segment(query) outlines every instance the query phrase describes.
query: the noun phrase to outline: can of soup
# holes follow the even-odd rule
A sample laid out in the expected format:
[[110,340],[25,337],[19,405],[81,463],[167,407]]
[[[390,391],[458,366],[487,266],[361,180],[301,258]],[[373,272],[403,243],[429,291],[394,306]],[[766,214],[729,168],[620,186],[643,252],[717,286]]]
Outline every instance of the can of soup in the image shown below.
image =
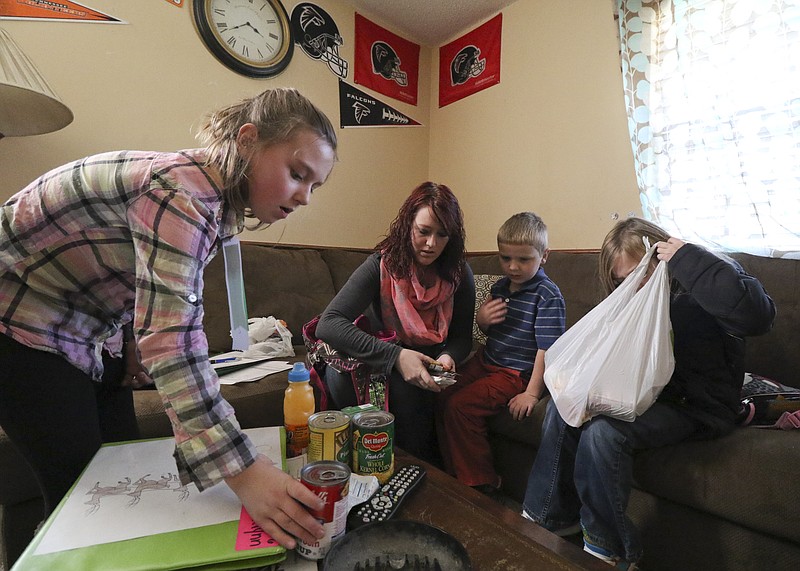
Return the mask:
[[333,460],[341,462],[347,465],[351,465],[351,443],[350,416],[338,410],[330,410],[316,413],[310,416],[308,421],[310,433],[310,438],[308,450],[308,462],[322,460]]
[[352,418],[353,458],[353,471],[360,475],[373,475],[383,484],[392,476],[394,468],[394,454],[393,450],[394,432],[394,417],[391,413],[384,411],[367,411],[358,413]]
[[309,511],[323,525],[325,532],[324,537],[310,544],[298,539],[296,551],[300,555],[308,559],[317,560],[324,558],[332,543],[345,533],[348,502],[349,483],[351,471],[347,465],[336,461],[321,460],[309,463],[302,468],[300,474],[300,479],[303,484],[321,498],[325,502],[321,511]]

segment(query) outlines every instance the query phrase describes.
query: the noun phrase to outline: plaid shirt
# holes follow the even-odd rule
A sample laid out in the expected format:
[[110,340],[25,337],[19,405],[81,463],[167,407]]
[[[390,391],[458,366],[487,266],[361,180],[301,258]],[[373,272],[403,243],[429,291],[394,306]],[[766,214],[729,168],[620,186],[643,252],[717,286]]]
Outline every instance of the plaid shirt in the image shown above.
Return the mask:
[[256,450],[241,431],[231,406],[221,397],[218,378],[209,364],[206,338],[203,332],[203,269],[220,247],[222,240],[242,230],[243,219],[224,207],[218,172],[201,166],[205,158],[204,150],[188,150],[175,153],[115,152],[93,156],[62,166],[40,177],[0,207],[0,332],[28,346],[60,355],[98,382],[103,372],[100,353],[104,342],[131,319],[144,363],[155,382],[176,436],[176,459],[183,483],[191,481],[201,490],[241,471],[253,461]]

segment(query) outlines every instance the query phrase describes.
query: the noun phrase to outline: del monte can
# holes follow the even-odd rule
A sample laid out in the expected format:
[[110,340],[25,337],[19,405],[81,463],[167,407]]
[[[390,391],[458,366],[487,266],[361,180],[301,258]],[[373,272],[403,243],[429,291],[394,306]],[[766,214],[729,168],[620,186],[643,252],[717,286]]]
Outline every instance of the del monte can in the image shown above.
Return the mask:
[[362,475],[373,475],[383,484],[390,478],[394,470],[394,454],[393,450],[394,432],[394,417],[391,413],[384,411],[365,411],[354,415],[352,421],[353,449],[353,472]]

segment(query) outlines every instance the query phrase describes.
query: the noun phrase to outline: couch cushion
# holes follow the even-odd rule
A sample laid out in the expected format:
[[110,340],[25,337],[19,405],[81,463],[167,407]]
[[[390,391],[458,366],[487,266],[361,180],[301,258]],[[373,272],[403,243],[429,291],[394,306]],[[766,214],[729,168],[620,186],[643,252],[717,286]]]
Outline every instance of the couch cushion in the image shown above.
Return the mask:
[[467,260],[474,274],[494,274],[501,275],[503,272],[499,262],[499,258],[497,254],[474,254],[468,256]]
[[367,258],[373,252],[366,250],[320,249],[320,254],[328,266],[332,278],[335,291],[340,291],[351,275]]
[[655,495],[723,518],[760,532],[788,539],[796,543],[800,542],[800,512],[796,508],[798,469],[800,465],[800,439],[795,431],[782,431],[750,427],[737,429],[731,434],[717,440],[688,442],[637,453],[634,469],[636,487]]
[[598,274],[598,262],[599,254],[595,252],[580,252],[552,251],[543,267],[548,276],[559,288],[565,301],[567,318],[567,327],[570,327],[588,312],[603,299],[603,295]]
[[[481,305],[488,299],[492,285],[504,276],[497,274],[474,274],[475,290],[475,311],[474,316],[477,317],[477,312]],[[473,323],[473,340],[485,345],[487,337],[480,329],[476,319]]]
[[507,408],[500,413],[490,418],[488,422],[488,426],[489,432],[501,436],[519,443],[523,443],[538,448],[541,439],[542,425],[547,405],[550,400],[550,396],[545,396],[536,404],[530,416],[520,421],[514,420]]
[[[242,258],[248,313],[249,317],[265,317],[272,316],[284,320],[292,333],[294,345],[302,345],[302,326],[313,317],[323,311],[335,293],[331,274],[319,251],[314,249],[288,248],[266,244],[242,242]],[[229,314],[227,304],[221,300],[227,300],[223,257],[220,253],[205,270],[205,282],[204,299],[215,300],[215,305],[204,305],[205,314],[204,325],[211,353],[229,351],[231,346]]]
[[774,379],[784,384],[800,388],[800,373],[797,369],[797,350],[800,345],[800,296],[798,296],[798,285],[800,281],[800,260],[769,258],[745,254],[734,254],[733,257],[740,262],[745,270],[758,278],[775,303],[777,310],[777,315],[773,330],[766,335],[747,338],[746,370]]

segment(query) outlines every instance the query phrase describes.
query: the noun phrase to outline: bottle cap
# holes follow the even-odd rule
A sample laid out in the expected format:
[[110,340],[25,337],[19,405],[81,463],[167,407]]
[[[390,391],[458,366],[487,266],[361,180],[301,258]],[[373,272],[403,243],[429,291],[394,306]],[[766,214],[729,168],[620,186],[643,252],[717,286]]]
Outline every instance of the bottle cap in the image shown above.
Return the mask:
[[299,382],[306,381],[310,380],[310,375],[303,362],[295,362],[291,370],[288,374],[288,378],[289,382]]

